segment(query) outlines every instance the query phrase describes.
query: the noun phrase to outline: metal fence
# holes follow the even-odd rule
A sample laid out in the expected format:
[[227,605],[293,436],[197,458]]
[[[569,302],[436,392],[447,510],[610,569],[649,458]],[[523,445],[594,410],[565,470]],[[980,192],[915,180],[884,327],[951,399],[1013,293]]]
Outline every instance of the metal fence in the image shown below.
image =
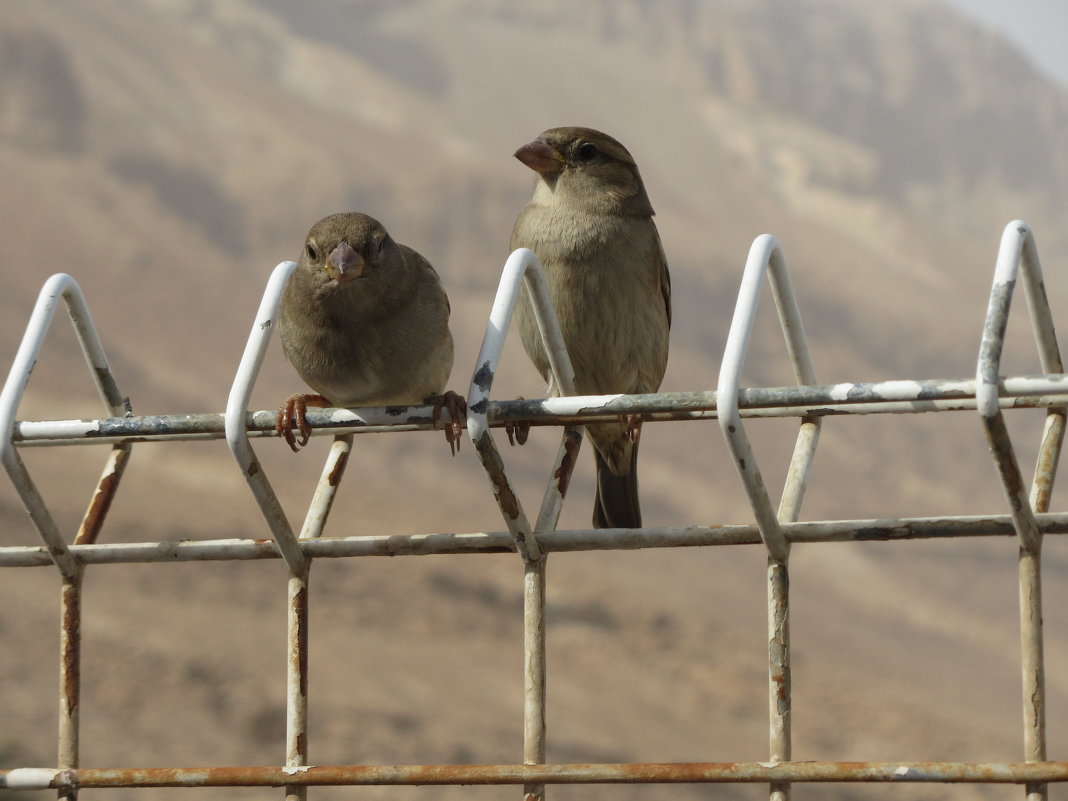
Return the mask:
[[[308,411],[315,433],[335,436],[301,531],[292,529],[252,446],[252,439],[273,434],[274,412],[248,410],[249,399],[273,331],[283,288],[295,264],[280,263],[268,282],[223,414],[133,416],[114,379],[82,293],[71,276],[55,275],[44,284],[0,398],[0,458],[42,541],[41,546],[0,547],[0,567],[56,566],[62,581],[58,757],[56,767],[0,770],[0,789],[57,789],[59,798],[76,798],[79,788],[279,786],[289,798],[301,798],[315,785],[522,785],[526,799],[542,798],[548,784],[673,783],[767,783],[772,799],[784,799],[798,782],[1005,783],[1021,785],[1030,801],[1046,797],[1048,783],[1068,781],[1068,762],[1047,761],[1040,561],[1043,535],[1068,532],[1068,513],[1050,512],[1050,499],[1064,434],[1068,391],[1033,234],[1018,220],[1006,226],[1000,249],[974,379],[820,385],[817,381],[782,250],[773,236],[754,241],[743,275],[716,391],[504,401],[491,400],[492,383],[521,286],[530,289],[557,386],[573,391],[573,374],[535,254],[517,249],[506,262],[470,384],[467,428],[502,514],[506,531],[327,538],[320,536],[342,479],[354,433],[433,428],[429,407]],[[791,543],[986,536],[1016,536],[1019,543],[1020,630],[1024,753],[1020,762],[798,762],[791,759],[791,651],[789,621],[789,560]],[[546,764],[545,565],[550,552],[683,547],[761,543],[767,549],[769,753],[765,761],[712,763]],[[524,564],[524,750],[516,764],[311,766],[307,754],[308,626],[309,565],[315,558],[407,554],[465,554],[514,551]],[[288,568],[287,736],[284,766],[79,769],[81,590],[86,568],[96,564],[281,558]],[[1006,515],[799,522],[799,513],[823,419],[832,415],[936,412],[976,410],[1004,488]],[[585,423],[638,413],[648,420],[717,419],[755,516],[752,525],[654,527],[630,530],[557,530],[557,524]],[[224,438],[262,512],[272,539],[109,543],[96,542],[134,442]],[[20,421],[14,418],[45,336],[61,303],[65,304],[109,416],[98,420]],[[72,541],[63,537],[18,453],[23,446],[110,443],[112,447],[90,504]],[[518,421],[563,427],[562,440],[536,518],[525,511],[495,444],[493,429]],[[743,388],[739,382],[764,280],[768,278],[797,383],[791,387]],[[774,509],[747,436],[747,420],[769,417],[798,417],[799,429],[781,502]],[[1016,280],[1021,278],[1043,374],[1001,377],[999,364]],[[1047,409],[1034,480],[1026,487],[1004,419],[1006,409]]]

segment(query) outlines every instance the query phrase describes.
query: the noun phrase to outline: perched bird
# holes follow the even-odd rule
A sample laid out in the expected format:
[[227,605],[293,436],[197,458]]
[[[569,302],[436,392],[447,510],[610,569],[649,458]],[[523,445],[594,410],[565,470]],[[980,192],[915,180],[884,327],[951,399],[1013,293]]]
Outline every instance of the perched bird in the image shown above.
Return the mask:
[[[435,270],[419,253],[393,240],[379,221],[360,213],[337,213],[316,222],[307,235],[299,263],[291,275],[282,298],[279,327],[284,352],[303,380],[319,394],[292,394],[279,409],[275,428],[295,452],[308,441],[311,432],[305,417],[307,406],[369,406],[433,404],[435,426],[443,407],[451,416],[445,432],[451,450],[458,448],[465,410],[464,399],[452,392],[442,393],[453,365],[453,340],[449,327],[450,303]],[[301,433],[299,443],[294,435],[293,426]]]
[[[587,127],[552,128],[516,151],[515,157],[538,174],[532,198],[517,218],[511,240],[512,249],[524,247],[533,251],[545,268],[551,295],[575,373],[578,394],[650,393],[657,391],[665,374],[671,316],[669,273],[651,205],[634,159],[623,145],[610,136]],[[616,423],[599,423],[585,426],[595,449],[597,484],[593,523],[598,528],[637,527],[641,525],[636,466],[641,419],[630,415]],[[550,394],[561,394],[553,382],[528,295],[524,288],[516,312],[523,344],[533,363],[550,384]]]

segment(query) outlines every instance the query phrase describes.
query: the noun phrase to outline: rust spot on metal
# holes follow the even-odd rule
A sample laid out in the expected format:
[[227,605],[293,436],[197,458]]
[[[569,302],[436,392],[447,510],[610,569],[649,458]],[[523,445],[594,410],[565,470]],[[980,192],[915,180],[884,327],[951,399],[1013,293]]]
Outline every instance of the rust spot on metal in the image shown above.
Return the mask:
[[297,621],[296,629],[294,633],[296,641],[290,653],[290,658],[293,668],[299,672],[300,682],[299,691],[301,695],[306,696],[308,689],[308,682],[307,677],[308,665],[308,590],[306,582],[302,582],[301,587],[292,596],[290,601],[292,605],[293,613]]
[[254,460],[249,465],[247,469],[247,476],[252,477],[260,472],[260,467],[258,461]]
[[561,497],[566,496],[570,480],[581,444],[581,438],[577,431],[569,431],[564,441],[564,454],[559,467],[554,474],[554,478],[558,481],[558,490]]
[[79,786],[79,782],[78,771],[71,769],[66,769],[56,773],[52,779],[51,786],[56,789],[63,791],[76,791]]
[[[866,527],[857,529],[855,539],[859,541],[884,541],[901,538],[900,533],[901,529],[895,528]],[[909,538],[908,536],[903,538]]]
[[330,486],[337,486],[340,482],[347,464],[349,454],[347,451],[340,454],[335,464],[328,477],[328,482]]
[[1066,420],[1066,409],[1049,409],[1046,419],[1046,432],[1039,451],[1034,480],[1037,490],[1035,501],[1035,511],[1041,513],[1049,511],[1051,493],[1061,452]]
[[295,729],[288,734],[292,738],[288,746],[291,756],[294,748],[299,759],[306,759],[307,751],[307,732],[306,709],[308,691],[309,637],[309,605],[308,572],[304,571],[303,576],[291,576],[290,581],[290,623],[289,638],[290,681],[296,676],[296,688],[290,683],[287,702],[291,725],[295,723]]
[[120,447],[116,449],[115,462],[110,472],[102,476],[86,511],[73,544],[95,544],[114,497],[128,453]]
[[74,580],[64,580],[62,588],[62,632],[61,637],[62,659],[62,675],[63,713],[69,718],[76,717],[80,701],[80,652],[81,630],[81,578]]
[[479,451],[483,458],[483,464],[493,486],[501,510],[509,519],[516,520],[519,516],[519,506],[518,501],[511,488],[502,462],[491,442],[486,442],[487,432],[477,443]]
[[[381,765],[277,767],[219,767],[119,769],[84,769],[56,774],[51,786],[90,788],[133,787],[428,785],[524,785],[528,793],[545,784],[708,783],[870,782],[895,783],[1034,783],[1068,780],[1068,762],[965,763],[940,762],[767,762],[729,763],[651,763],[484,765]],[[0,779],[10,772],[0,770]]]

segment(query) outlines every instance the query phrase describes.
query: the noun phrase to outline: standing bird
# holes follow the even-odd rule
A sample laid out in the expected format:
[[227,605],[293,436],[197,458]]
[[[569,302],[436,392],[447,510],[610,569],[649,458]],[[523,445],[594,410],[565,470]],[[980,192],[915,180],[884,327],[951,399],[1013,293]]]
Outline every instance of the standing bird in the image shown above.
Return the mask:
[[[546,271],[550,292],[573,367],[578,394],[650,393],[657,391],[665,374],[671,316],[669,273],[651,205],[634,159],[621,143],[600,131],[578,127],[552,128],[516,151],[515,157],[538,174],[533,196],[516,221],[510,248],[526,247],[535,252]],[[641,527],[636,465],[641,419],[636,414],[614,423],[595,423],[585,427],[595,449],[597,484],[593,523],[596,528]],[[516,309],[523,346],[555,396],[560,394],[552,378],[528,294],[524,288]]]
[[[458,447],[466,407],[463,398],[450,391],[442,394],[453,365],[453,341],[449,326],[450,304],[435,269],[417,252],[393,240],[379,221],[360,213],[337,213],[316,222],[307,235],[299,263],[289,279],[281,303],[279,330],[284,352],[303,380],[319,394],[293,394],[279,407],[275,431],[296,451],[308,441],[311,432],[305,417],[307,406],[373,406],[433,403],[435,427],[443,407],[451,416],[445,432],[452,451]],[[299,430],[301,437],[298,443],[292,428]]]

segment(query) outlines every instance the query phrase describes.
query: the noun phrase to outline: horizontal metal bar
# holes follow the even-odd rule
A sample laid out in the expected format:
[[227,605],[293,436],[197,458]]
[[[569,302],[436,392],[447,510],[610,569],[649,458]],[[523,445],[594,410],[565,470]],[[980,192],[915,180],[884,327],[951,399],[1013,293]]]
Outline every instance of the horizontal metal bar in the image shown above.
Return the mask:
[[[787,542],[796,543],[896,541],[903,540],[1016,535],[1010,515],[837,520],[782,523]],[[753,523],[716,526],[654,527],[639,529],[581,529],[544,532],[544,550],[566,552],[760,544],[759,530]],[[467,533],[397,534],[299,540],[298,547],[310,558],[321,558],[514,552],[514,543],[509,532],[475,532]],[[83,564],[109,564],[208,561],[243,561],[280,558],[272,540],[224,539],[216,540],[71,545],[70,550]],[[47,551],[43,546],[11,546],[0,548],[0,567],[36,567],[52,564]],[[1068,513],[1048,513],[1035,515],[1043,534],[1068,534]]]
[[495,785],[552,784],[837,782],[906,783],[993,783],[1068,782],[1068,762],[1013,762],[991,763],[947,762],[839,762],[807,761],[797,762],[648,763],[436,765],[385,765],[268,767],[227,767],[57,770],[28,768],[0,771],[0,788],[31,790],[77,788],[288,786],[392,785]]
[[[976,410],[975,379],[898,381],[740,389],[739,406],[743,417],[791,416],[955,411]],[[562,425],[613,419],[622,414],[643,414],[648,420],[715,419],[718,411],[715,391],[489,401],[488,415],[491,426],[500,427],[509,421],[526,420],[535,425]],[[14,439],[17,446],[100,444],[128,441],[204,440],[224,437],[224,414],[206,413],[120,417],[93,420],[23,421],[15,422]],[[386,431],[432,430],[431,406],[348,409],[308,409],[307,416],[315,434],[370,433]],[[1051,375],[1006,377],[1001,383],[999,403],[1002,409],[1055,407],[1068,404],[1068,375]],[[249,413],[246,425],[250,437],[274,437],[275,411],[265,410]]]

